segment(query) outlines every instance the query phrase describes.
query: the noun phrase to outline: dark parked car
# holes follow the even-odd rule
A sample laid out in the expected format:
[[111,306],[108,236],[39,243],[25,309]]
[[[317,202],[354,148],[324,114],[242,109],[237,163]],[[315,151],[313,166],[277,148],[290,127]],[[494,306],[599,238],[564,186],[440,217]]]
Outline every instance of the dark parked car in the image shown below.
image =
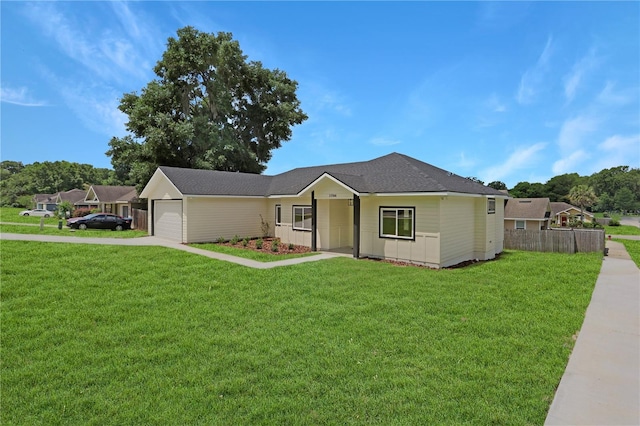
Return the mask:
[[78,229],[85,229],[89,228],[96,229],[108,229],[120,231],[122,230],[131,228],[131,218],[122,218],[122,217],[114,214],[104,213],[98,213],[94,214],[90,214],[86,216],[78,218],[72,218],[66,221],[68,227]]

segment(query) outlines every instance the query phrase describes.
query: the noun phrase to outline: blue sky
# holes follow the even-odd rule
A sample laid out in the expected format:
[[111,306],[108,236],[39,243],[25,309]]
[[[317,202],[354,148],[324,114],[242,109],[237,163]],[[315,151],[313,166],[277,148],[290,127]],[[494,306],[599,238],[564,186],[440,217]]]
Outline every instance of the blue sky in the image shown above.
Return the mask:
[[261,60],[266,67],[282,69],[299,83],[298,96],[309,119],[294,130],[293,139],[275,151],[265,173],[276,174],[296,167],[367,160],[396,151],[464,176],[474,176],[486,182],[501,180],[510,188],[520,181],[543,182],[556,175],[573,172],[586,175],[620,164],[640,168],[640,2],[257,2],[1,2],[1,159],[24,162],[67,160],[111,168],[110,160],[105,154],[111,136],[124,136],[127,117],[116,108],[123,93],[141,90],[154,76],[152,69],[178,28],[189,25],[206,32],[231,31],[250,60]]

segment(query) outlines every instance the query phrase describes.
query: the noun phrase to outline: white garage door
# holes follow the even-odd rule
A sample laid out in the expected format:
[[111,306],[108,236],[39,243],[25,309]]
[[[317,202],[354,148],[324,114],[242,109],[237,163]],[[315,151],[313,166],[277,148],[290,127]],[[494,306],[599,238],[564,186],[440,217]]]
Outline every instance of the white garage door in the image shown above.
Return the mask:
[[154,226],[153,228],[155,236],[171,240],[182,242],[182,200],[156,200],[154,204]]

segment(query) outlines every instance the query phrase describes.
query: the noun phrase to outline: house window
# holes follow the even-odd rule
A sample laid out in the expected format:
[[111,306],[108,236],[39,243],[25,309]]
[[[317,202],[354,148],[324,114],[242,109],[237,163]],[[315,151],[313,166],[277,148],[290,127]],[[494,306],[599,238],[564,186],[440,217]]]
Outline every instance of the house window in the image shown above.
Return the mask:
[[488,199],[487,208],[487,213],[490,214],[495,214],[495,200],[494,198],[490,198]]
[[523,230],[526,229],[525,226],[525,221],[523,220],[516,220],[515,223],[515,229],[519,229]]
[[410,239],[414,239],[414,225],[415,207],[380,207],[380,237]]
[[275,205],[275,225],[281,225],[281,206],[282,205],[279,204]]
[[312,231],[311,224],[312,214],[312,210],[311,206],[293,206],[293,215],[294,219],[293,228],[295,230]]

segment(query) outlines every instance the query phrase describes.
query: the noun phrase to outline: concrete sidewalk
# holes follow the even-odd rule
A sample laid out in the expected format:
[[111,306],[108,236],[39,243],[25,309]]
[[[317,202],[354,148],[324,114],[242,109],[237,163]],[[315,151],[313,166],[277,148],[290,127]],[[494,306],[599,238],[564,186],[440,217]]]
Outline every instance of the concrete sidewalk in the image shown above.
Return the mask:
[[352,257],[345,254],[324,252],[317,254],[308,256],[269,262],[261,262],[249,259],[197,248],[152,236],[135,238],[95,238],[73,237],[49,235],[1,233],[0,239],[6,240],[50,242],[81,244],[113,245],[128,246],[160,246],[185,251],[218,260],[226,261],[232,263],[256,269],[269,269],[273,268],[323,260],[338,257]]
[[606,241],[606,246],[609,250],[609,256],[605,257],[581,330],[547,416],[545,425],[640,425],[640,272],[620,242]]

